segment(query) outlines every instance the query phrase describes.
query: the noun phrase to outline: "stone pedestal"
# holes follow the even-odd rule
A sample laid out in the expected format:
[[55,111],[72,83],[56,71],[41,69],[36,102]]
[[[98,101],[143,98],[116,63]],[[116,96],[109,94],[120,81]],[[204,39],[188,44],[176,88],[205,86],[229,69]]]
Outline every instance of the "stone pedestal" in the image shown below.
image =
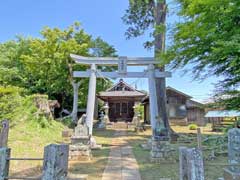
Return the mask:
[[74,144],[73,146],[73,144],[69,146],[69,159],[74,160],[90,160],[92,156],[90,146],[88,145],[78,144]]
[[170,144],[168,140],[158,140],[152,139],[151,145],[152,143],[151,156],[151,161],[157,163],[168,161],[168,162],[171,161],[176,161],[173,158],[172,152],[174,151],[170,146]]
[[71,145],[69,147],[69,159],[74,160],[90,160],[91,156],[92,156],[91,154],[90,141],[90,137],[88,136],[72,136],[71,139]]
[[77,125],[74,130],[74,134],[71,138],[71,144],[69,148],[69,158],[72,160],[89,160],[91,157],[90,137],[89,133],[89,129],[87,125],[85,120],[86,116],[84,115],[79,121]]
[[240,172],[236,173],[238,172],[233,172],[229,169],[225,168],[227,169],[224,169],[224,180],[240,180]]
[[89,136],[72,136],[71,139],[71,144],[78,144],[89,145],[89,142],[90,140]]

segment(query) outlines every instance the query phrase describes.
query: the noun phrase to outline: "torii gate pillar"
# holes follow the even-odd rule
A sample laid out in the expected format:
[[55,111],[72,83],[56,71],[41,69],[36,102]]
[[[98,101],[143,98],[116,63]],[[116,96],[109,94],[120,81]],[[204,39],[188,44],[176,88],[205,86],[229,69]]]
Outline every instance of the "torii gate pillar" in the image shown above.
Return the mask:
[[150,113],[150,120],[152,128],[152,130],[153,132],[156,126],[156,118],[158,117],[157,100],[156,90],[155,77],[155,68],[153,64],[150,64],[148,67],[148,77],[149,91]]
[[87,125],[89,128],[89,134],[92,135],[93,124],[94,114],[95,101],[96,91],[96,65],[94,64],[91,65],[90,76],[89,82],[88,97],[87,104],[86,121]]

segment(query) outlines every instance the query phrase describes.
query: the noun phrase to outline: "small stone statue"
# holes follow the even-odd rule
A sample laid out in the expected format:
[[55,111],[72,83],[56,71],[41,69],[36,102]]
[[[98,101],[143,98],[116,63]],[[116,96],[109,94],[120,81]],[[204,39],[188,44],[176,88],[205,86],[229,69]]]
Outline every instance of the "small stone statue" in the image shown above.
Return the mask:
[[86,123],[86,116],[84,113],[81,118],[79,120],[76,127],[75,126],[74,135],[75,137],[88,136],[89,136],[89,130]]
[[78,121],[77,125],[84,125],[86,122],[86,113],[85,115],[84,113]]

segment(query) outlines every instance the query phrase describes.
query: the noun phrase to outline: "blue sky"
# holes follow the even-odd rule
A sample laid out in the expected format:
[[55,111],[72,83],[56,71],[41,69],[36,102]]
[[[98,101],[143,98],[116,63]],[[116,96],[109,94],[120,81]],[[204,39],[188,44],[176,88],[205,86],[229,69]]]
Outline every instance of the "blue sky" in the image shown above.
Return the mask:
[[[128,40],[124,37],[124,33],[127,27],[122,22],[121,18],[124,14],[125,10],[128,6],[128,0],[90,0],[41,0],[37,1],[33,0],[8,0],[0,2],[0,42],[3,42],[12,39],[17,35],[32,36],[36,37],[40,36],[39,32],[44,26],[64,28],[72,24],[76,21],[80,21],[84,30],[95,37],[99,36],[117,49],[119,55],[124,56],[153,56],[153,52],[144,49],[142,45],[148,39],[148,35],[138,38]],[[167,85],[171,86],[192,96],[195,100],[202,101],[208,98],[213,92],[214,87],[213,83],[216,83],[217,79],[216,77],[211,77],[201,82],[197,81],[193,81],[191,73],[183,75],[183,70],[173,71],[173,76],[167,80]],[[136,82],[138,89],[148,89],[147,80],[145,79],[130,79],[126,82],[133,84]],[[179,19],[175,17],[172,18],[168,17],[168,24]],[[130,70],[142,70],[138,68],[133,68]]]

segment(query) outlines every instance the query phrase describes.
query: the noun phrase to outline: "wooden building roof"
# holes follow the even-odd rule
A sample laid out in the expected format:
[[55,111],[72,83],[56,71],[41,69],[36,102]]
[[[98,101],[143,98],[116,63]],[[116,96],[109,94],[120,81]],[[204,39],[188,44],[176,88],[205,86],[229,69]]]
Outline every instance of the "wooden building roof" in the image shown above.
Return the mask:
[[116,98],[120,97],[129,98],[139,98],[141,99],[146,96],[146,93],[145,93],[134,88],[125,82],[121,79],[120,80],[117,84],[116,84],[110,88],[105,91],[99,93],[98,97],[103,100],[105,100],[109,98]]

